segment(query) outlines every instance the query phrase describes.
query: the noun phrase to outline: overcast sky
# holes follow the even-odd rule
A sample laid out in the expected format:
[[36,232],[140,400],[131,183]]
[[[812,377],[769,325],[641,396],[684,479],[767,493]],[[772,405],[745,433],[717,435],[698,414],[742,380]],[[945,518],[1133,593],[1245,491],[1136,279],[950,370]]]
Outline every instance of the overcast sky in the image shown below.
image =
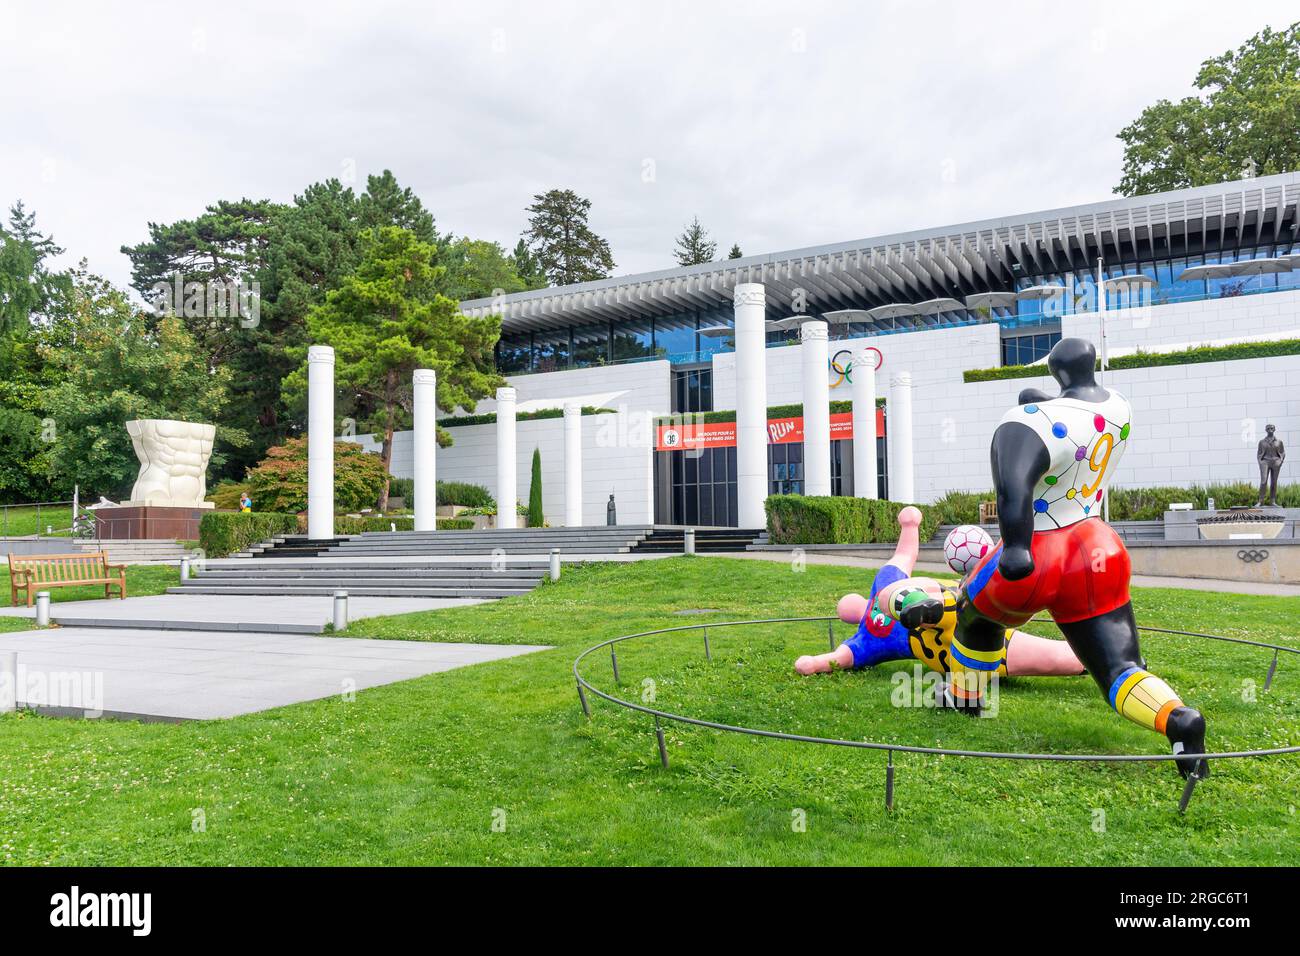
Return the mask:
[[725,253],[733,241],[752,254],[1106,199],[1121,176],[1117,131],[1157,98],[1188,95],[1200,61],[1236,46],[1264,26],[1283,27],[1297,17],[1295,2],[1085,3],[697,2],[341,3],[71,3],[4,0],[0,8],[0,204],[22,199],[75,260],[125,286],[130,264],[118,247],[145,239],[147,224],[192,217],[216,199],[251,197],[288,201],[311,182],[337,176],[363,186],[366,175],[387,168],[418,193],[443,229],[512,246],[527,223],[524,208],[538,191],[565,186],[593,200],[591,226],[610,241],[619,274],[669,267],[675,235],[697,214]]

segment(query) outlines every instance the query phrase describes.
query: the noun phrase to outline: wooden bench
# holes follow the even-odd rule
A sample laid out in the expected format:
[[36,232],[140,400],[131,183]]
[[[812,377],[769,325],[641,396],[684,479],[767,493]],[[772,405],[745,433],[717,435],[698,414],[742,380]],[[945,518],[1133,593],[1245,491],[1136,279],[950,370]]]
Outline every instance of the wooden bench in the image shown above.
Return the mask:
[[25,591],[27,607],[32,607],[36,590],[87,585],[103,585],[105,598],[111,598],[114,587],[119,598],[126,598],[125,565],[108,564],[106,552],[88,552],[75,554],[8,556],[11,583],[11,605],[17,605],[19,591]]
[[987,501],[979,503],[979,521],[981,525],[985,524],[996,523],[998,520],[998,514],[996,501]]

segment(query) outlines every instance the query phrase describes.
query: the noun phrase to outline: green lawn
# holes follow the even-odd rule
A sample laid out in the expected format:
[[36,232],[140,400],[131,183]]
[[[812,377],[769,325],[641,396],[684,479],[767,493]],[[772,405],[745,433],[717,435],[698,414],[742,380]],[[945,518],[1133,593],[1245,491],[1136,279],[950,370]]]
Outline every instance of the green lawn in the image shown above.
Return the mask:
[[[661,770],[650,720],[596,700],[591,722],[581,715],[569,667],[579,649],[609,636],[655,627],[712,620],[826,614],[842,592],[868,588],[869,572],[817,565],[797,574],[782,564],[713,558],[674,559],[566,570],[563,580],[523,597],[471,608],[357,622],[347,635],[419,640],[548,643],[556,650],[363,691],[351,702],[337,698],[226,721],[175,726],[60,720],[21,715],[0,718],[0,851],[8,862],[52,864],[1049,864],[1293,864],[1300,860],[1300,757],[1219,763],[1183,818],[1175,810],[1181,783],[1169,764],[1087,765],[987,762],[906,755],[897,758],[896,811],[883,810],[884,754],[741,737],[667,724],[672,769]],[[891,669],[804,679],[791,671],[793,656],[826,647],[824,625],[713,632],[713,662],[705,661],[698,634],[624,646],[619,658],[623,695],[636,698],[653,688],[659,706],[716,719],[829,735],[970,748],[1164,752],[1164,740],[1113,715],[1089,679],[1021,679],[1004,685],[998,718],[890,707]],[[1143,645],[1149,664],[1209,715],[1214,749],[1266,747],[1300,740],[1300,660],[1282,660],[1272,692],[1261,693],[1269,657],[1259,650],[1153,635]],[[1141,622],[1297,642],[1300,600],[1143,589],[1136,596]],[[608,656],[591,660],[588,677],[612,687]],[[718,615],[682,618],[671,611],[715,607]]]
[[47,527],[52,527],[56,536],[70,536],[72,518],[70,505],[35,508],[31,506],[0,508],[0,537],[15,536],[46,535]]
[[[164,565],[133,565],[127,567],[127,598],[165,593],[166,589],[179,584],[179,571],[176,567]],[[104,593],[103,586],[88,585],[84,586],[50,588],[51,602],[103,599]],[[31,621],[21,618],[0,616],[0,632],[31,629]],[[9,573],[6,565],[0,565],[0,586],[5,589],[0,600],[7,601],[9,597]],[[21,594],[18,600],[23,603],[24,599]]]

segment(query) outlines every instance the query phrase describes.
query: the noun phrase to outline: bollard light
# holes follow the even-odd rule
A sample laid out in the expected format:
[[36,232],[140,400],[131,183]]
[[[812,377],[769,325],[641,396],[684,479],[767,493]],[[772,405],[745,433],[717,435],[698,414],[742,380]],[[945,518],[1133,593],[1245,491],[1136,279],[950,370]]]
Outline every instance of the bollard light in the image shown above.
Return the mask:
[[684,535],[684,553],[687,555],[695,555],[696,551],[695,532],[695,528],[686,528]]
[[558,581],[561,576],[561,565],[560,550],[557,548],[550,550],[550,558],[549,575],[552,582]]
[[50,595],[48,591],[42,591],[37,593],[36,598],[36,622],[38,627],[48,627],[50,623]]
[[14,712],[17,708],[18,673],[16,652],[0,653],[0,713],[7,713]]
[[182,557],[180,564],[180,579],[183,583],[190,579],[190,562],[188,557]]
[[333,597],[333,627],[336,632],[345,631],[348,625],[348,593],[344,590],[335,590]]

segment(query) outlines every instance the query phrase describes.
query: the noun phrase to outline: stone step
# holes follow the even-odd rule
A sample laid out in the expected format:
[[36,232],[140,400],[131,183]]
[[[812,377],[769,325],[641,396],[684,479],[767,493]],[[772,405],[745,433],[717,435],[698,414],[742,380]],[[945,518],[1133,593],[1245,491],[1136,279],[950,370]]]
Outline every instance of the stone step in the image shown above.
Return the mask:
[[335,590],[346,589],[349,596],[386,597],[466,598],[491,599],[527,594],[533,588],[492,588],[366,587],[280,587],[259,585],[225,588],[226,587],[186,586],[169,588],[167,594],[214,595],[250,595],[331,596]]
[[544,576],[544,569],[523,570],[514,567],[494,571],[490,566],[467,568],[452,566],[440,568],[409,568],[400,566],[349,568],[326,565],[320,566],[285,568],[259,566],[246,568],[205,568],[196,578],[207,580],[243,579],[250,576],[277,579],[296,579],[321,576],[336,578],[364,579],[368,578],[429,580],[458,579],[482,579],[499,580],[504,578],[535,581]]
[[503,577],[499,579],[466,577],[430,578],[409,578],[382,576],[364,578],[342,576],[273,577],[251,573],[245,576],[230,578],[216,578],[207,573],[182,583],[183,588],[195,587],[228,589],[247,586],[295,588],[304,587],[327,587],[343,589],[377,586],[400,588],[494,588],[531,589],[539,583],[540,578]]

